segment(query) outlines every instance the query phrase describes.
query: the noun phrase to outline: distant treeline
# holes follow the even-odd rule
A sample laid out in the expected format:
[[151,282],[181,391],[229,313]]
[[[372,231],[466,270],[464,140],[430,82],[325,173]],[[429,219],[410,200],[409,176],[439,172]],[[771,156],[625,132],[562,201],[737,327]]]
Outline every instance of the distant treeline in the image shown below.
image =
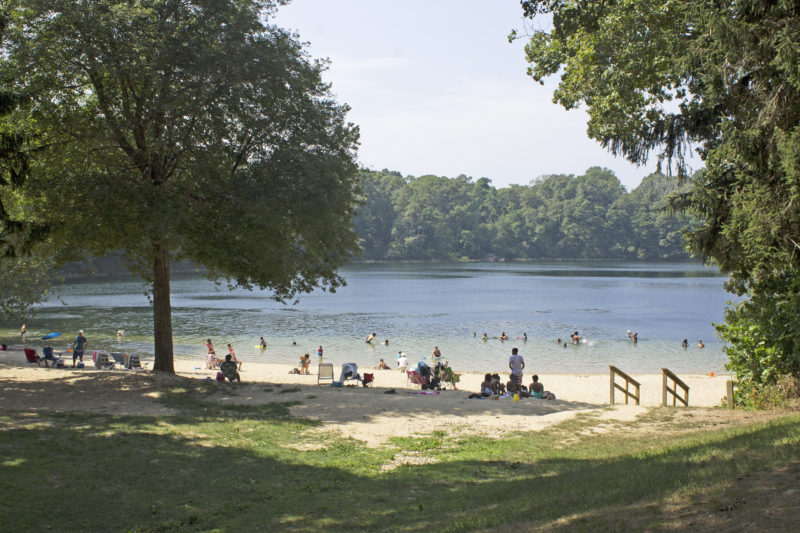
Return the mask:
[[[364,252],[355,261],[410,260],[522,260],[545,259],[688,260],[680,232],[692,222],[687,217],[667,211],[665,197],[678,189],[677,179],[658,173],[647,176],[632,192],[627,192],[612,171],[593,166],[582,175],[549,175],[537,179],[527,186],[516,185],[496,190],[487,178],[474,179],[462,175],[455,178],[433,176],[409,177],[393,171],[362,171],[363,204],[359,207],[353,223]],[[65,279],[128,275],[120,256],[110,255],[77,263],[70,263],[60,271]],[[204,270],[189,263],[173,263],[173,272],[195,272]]]
[[[528,186],[515,185],[496,190],[487,178],[474,179],[462,175],[455,178],[433,176],[409,177],[388,170],[362,172],[364,203],[358,210],[354,225],[364,251],[359,260],[435,260],[458,259],[496,260],[570,259],[665,260],[687,260],[689,256],[684,249],[681,231],[692,223],[688,217],[667,211],[665,197],[679,188],[677,179],[658,173],[645,177],[637,188],[628,193],[613,172],[607,169],[592,167],[582,175],[548,175],[535,180]],[[690,187],[690,179],[680,187]]]

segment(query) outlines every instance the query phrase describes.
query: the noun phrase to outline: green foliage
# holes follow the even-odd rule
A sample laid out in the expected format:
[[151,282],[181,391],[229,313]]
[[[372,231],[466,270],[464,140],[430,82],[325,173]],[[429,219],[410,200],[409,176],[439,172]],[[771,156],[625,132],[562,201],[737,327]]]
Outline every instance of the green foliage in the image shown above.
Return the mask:
[[534,34],[526,49],[532,77],[538,81],[555,74],[561,78],[553,99],[569,109],[585,105],[590,118],[588,134],[610,150],[640,164],[655,150],[659,159],[676,162],[679,174],[685,172],[684,153],[694,145],[706,164],[693,186],[672,196],[670,205],[698,217],[701,222],[686,233],[690,251],[719,265],[730,277],[729,290],[752,300],[729,313],[730,328],[719,331],[730,344],[733,368],[743,371],[742,378],[757,384],[769,384],[786,366],[797,372],[794,360],[800,332],[797,315],[785,314],[780,329],[790,340],[779,339],[771,312],[776,304],[797,307],[788,299],[799,296],[795,290],[779,296],[785,288],[795,286],[800,278],[800,74],[800,27],[797,22],[800,11],[797,1],[767,2],[759,0],[618,0],[609,2],[548,0],[523,0],[525,15],[552,14],[552,29]]
[[0,81],[9,91],[30,96],[26,104],[7,118],[6,125],[24,123],[41,133],[27,152],[32,157],[29,176],[20,192],[34,219],[48,223],[50,239],[67,244],[73,259],[119,251],[136,273],[153,283],[156,369],[172,371],[171,324],[168,265],[171,260],[188,260],[205,266],[213,277],[225,277],[234,285],[271,289],[279,300],[321,286],[334,289],[344,282],[335,269],[358,250],[356,238],[350,227],[358,186],[355,156],[359,130],[344,119],[348,108],[336,103],[320,76],[325,64],[311,60],[293,34],[265,23],[280,1],[100,1],[22,0],[10,12],[2,47]]
[[[690,228],[691,218],[668,211],[667,198],[678,190],[677,180],[660,174],[649,175],[633,192],[627,193],[615,175],[607,169],[592,167],[582,176],[554,175],[541,177],[527,186],[514,185],[498,190],[485,178],[423,176],[403,178],[398,172],[361,172],[363,202],[354,221],[364,251],[363,258],[371,260],[396,259],[425,260],[472,259],[608,259],[631,260],[686,260],[688,256],[683,247],[681,232]],[[688,182],[680,190],[692,186]]]

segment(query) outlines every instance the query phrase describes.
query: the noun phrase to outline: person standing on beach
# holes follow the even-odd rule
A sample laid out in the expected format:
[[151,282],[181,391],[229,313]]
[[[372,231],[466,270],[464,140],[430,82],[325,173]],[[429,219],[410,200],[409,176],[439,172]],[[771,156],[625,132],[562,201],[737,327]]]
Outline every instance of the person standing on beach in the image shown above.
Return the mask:
[[72,347],[73,349],[73,369],[76,365],[76,361],[78,358],[82,364],[83,360],[83,357],[85,349],[88,345],[88,341],[84,334],[84,330],[79,330],[78,335],[75,340]]
[[321,346],[320,345],[317,351],[318,357],[318,362],[320,365],[323,361],[323,347]]
[[230,343],[227,344],[229,354],[234,362],[237,363],[237,370],[241,371],[242,363],[242,362],[238,360],[235,354],[235,352]]
[[20,328],[20,332],[21,342],[25,343],[26,329],[26,325],[24,324],[22,324]]
[[523,370],[525,366],[523,357],[518,354],[518,350],[516,347],[512,349],[512,354],[509,359],[509,367],[511,371],[510,376],[510,381],[514,387],[514,391],[508,391],[510,392],[519,391],[523,376]]

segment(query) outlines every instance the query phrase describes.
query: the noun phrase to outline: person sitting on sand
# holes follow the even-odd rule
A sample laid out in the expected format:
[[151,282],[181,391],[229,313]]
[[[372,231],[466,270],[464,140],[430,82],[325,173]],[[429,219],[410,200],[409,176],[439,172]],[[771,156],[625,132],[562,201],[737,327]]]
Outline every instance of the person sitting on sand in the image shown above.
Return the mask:
[[488,398],[493,395],[492,382],[492,375],[488,372],[480,386],[480,393],[472,393],[466,398],[471,399],[477,399]]
[[384,359],[380,359],[380,361],[378,367],[379,370],[389,370],[390,368],[388,366],[384,361]]
[[537,380],[539,379],[538,375],[534,375],[532,379],[533,379],[530,389],[531,397],[536,398],[551,400],[555,400],[556,398],[554,394],[548,391],[545,391],[542,383]]
[[506,394],[506,390],[505,385],[501,383],[499,374],[491,374],[491,387],[494,395],[498,395],[498,396]]
[[232,361],[232,357],[230,353],[225,356],[225,361],[220,364],[219,369],[227,379],[232,382],[234,381],[241,382],[240,376],[237,370],[237,366],[236,362]]

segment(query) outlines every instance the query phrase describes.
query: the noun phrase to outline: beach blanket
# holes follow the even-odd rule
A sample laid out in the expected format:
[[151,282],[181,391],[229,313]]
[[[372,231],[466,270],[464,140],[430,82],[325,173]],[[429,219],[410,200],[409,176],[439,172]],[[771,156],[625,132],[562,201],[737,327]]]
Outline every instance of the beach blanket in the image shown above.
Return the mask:
[[439,391],[423,390],[415,390],[413,391],[407,391],[408,394],[421,395],[439,395]]

